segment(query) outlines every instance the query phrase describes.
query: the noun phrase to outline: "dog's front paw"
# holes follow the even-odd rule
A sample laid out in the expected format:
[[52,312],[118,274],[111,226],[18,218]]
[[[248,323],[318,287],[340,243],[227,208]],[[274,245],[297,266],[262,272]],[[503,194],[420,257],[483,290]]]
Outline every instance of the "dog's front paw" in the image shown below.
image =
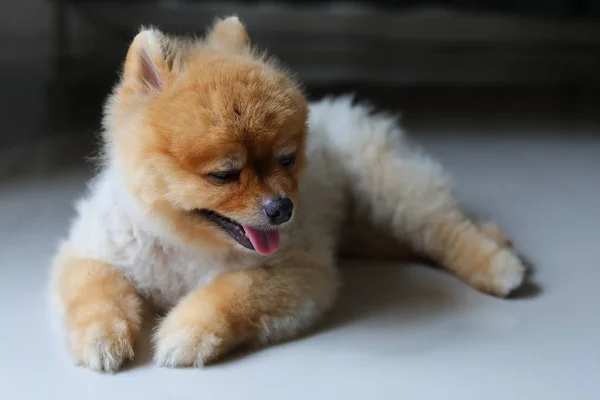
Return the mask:
[[524,280],[526,272],[526,268],[520,259],[509,249],[501,249],[489,262],[489,264],[476,273],[471,279],[471,283],[476,287],[483,291],[500,297],[504,297],[508,295],[514,290],[521,286]]
[[99,318],[94,320],[72,326],[69,333],[69,342],[71,350],[77,364],[82,365],[93,370],[101,372],[115,372],[120,369],[126,361],[132,359],[134,355],[132,326],[124,319],[107,317],[103,319]]
[[218,359],[226,350],[225,341],[222,335],[217,333],[223,329],[214,330],[214,326],[210,328],[198,320],[186,320],[174,309],[160,325],[153,338],[154,346],[154,360],[159,366],[168,367],[187,367],[192,366],[199,367]]

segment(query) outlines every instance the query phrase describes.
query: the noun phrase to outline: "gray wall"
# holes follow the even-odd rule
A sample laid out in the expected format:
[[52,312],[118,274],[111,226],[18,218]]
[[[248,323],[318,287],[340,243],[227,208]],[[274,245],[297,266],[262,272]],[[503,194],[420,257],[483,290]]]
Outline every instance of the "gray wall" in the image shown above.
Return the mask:
[[43,131],[43,121],[45,97],[45,86],[49,71],[47,65],[49,54],[49,47],[48,36],[50,29],[50,11],[49,2],[44,0],[0,1],[0,46],[2,50],[0,54],[0,84],[2,88],[2,94],[0,98],[0,120],[3,126],[0,132],[0,146],[4,146],[36,137]]
[[[342,7],[324,12],[289,13],[279,9],[212,6],[197,12],[167,10],[158,14],[149,7],[124,14],[121,9],[99,8],[90,10],[99,18],[129,30],[141,24],[154,23],[169,29],[201,30],[214,16],[237,11],[247,23],[253,37],[267,45],[310,82],[328,83],[343,80],[379,78],[379,82],[391,82],[415,84],[430,82],[445,83],[502,83],[553,80],[550,71],[560,78],[599,70],[600,24],[546,22],[499,16],[485,17],[430,9],[399,15],[380,14]],[[0,147],[26,143],[47,136],[46,88],[50,76],[51,22],[51,2],[46,0],[0,1],[0,82],[2,89],[0,104]],[[107,36],[94,30],[81,20],[73,18],[73,54],[84,54],[95,39]],[[303,41],[293,41],[294,35],[307,33],[306,26],[311,28]],[[373,59],[379,60],[376,65],[370,64]]]

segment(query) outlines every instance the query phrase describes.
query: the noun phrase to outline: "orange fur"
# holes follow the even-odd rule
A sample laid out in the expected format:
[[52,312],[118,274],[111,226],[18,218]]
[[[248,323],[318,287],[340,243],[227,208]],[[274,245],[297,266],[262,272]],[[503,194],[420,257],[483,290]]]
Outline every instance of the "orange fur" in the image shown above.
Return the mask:
[[[316,307],[328,307],[333,303],[335,290],[329,285],[335,280],[336,271],[333,265],[314,265],[301,257],[297,257],[284,266],[273,268],[255,268],[225,273],[206,286],[190,293],[172,310],[161,324],[155,337],[156,357],[160,364],[167,366],[180,366],[203,365],[217,359],[233,348],[241,344],[262,345],[270,341],[292,338],[305,330],[307,326],[289,325],[288,316],[304,312],[309,312]],[[280,318],[286,324],[279,324]]]
[[[192,45],[185,40],[167,37],[157,32],[152,40],[161,42],[154,46],[142,33],[135,39],[127,56],[122,83],[109,103],[105,123],[109,132],[113,126],[127,126],[127,133],[109,137],[121,159],[125,182],[133,193],[146,204],[148,213],[161,216],[192,243],[207,242],[225,251],[230,249],[231,242],[202,219],[190,217],[188,211],[204,208],[218,212],[246,224],[259,224],[256,211],[261,200],[283,194],[296,201],[299,180],[305,164],[304,153],[306,130],[307,104],[297,84],[273,64],[268,64],[252,53],[245,38],[234,43],[220,42],[235,39],[241,26],[237,23],[233,32],[230,20],[225,20],[208,35],[208,46]],[[205,175],[226,169],[241,170],[240,185],[215,185]],[[148,53],[162,82],[161,88],[147,88],[141,66],[144,53]],[[277,156],[294,154],[297,160],[290,170],[277,164]],[[185,74],[178,69],[180,63],[185,63]],[[169,59],[165,60],[165,46],[169,49]]]
[[486,234],[463,215],[456,219],[452,219],[430,224],[428,241],[425,245],[426,253],[436,261],[481,291],[501,296],[505,295],[504,285],[506,277],[498,268],[504,265],[519,262],[503,243],[504,235],[500,236],[501,232],[495,225],[482,225],[486,231]]
[[[176,304],[160,324],[154,337],[156,362],[166,366],[200,365],[214,360],[241,343],[258,344],[290,338],[311,327],[332,304],[336,293],[337,280],[332,243],[326,250],[303,237],[271,261],[260,263],[253,253],[242,253],[227,234],[197,210],[212,210],[244,225],[265,226],[261,202],[280,195],[298,201],[299,181],[306,167],[307,103],[297,83],[283,70],[252,51],[247,33],[237,19],[231,18],[218,22],[202,41],[173,38],[154,30],[145,30],[134,39],[127,54],[122,79],[106,105],[104,124],[107,156],[118,173],[118,185],[124,185],[128,196],[135,197],[135,217],[150,221],[160,220],[163,231],[177,236],[176,245],[169,248],[168,263],[181,251],[188,251],[191,260],[180,261],[189,271],[203,267],[195,264],[196,248],[202,248],[209,261],[223,267],[207,285],[187,286],[180,269],[168,275],[166,262],[148,273],[155,280],[165,272],[178,297],[169,304]],[[409,197],[395,179],[400,175],[391,161],[393,141],[389,136],[374,144],[370,151],[340,152],[344,158],[364,158],[337,171],[362,189],[372,201],[367,205],[388,212],[371,227],[359,218],[349,222],[341,248],[355,254],[394,256],[412,249],[431,257],[480,290],[504,296],[521,277],[519,260],[507,249],[508,241],[495,224],[476,224],[464,217],[448,194],[448,209],[455,213],[423,211],[419,206],[430,194],[422,191],[423,199],[406,202],[407,217],[393,209]],[[128,263],[127,277],[105,261],[82,257],[64,246],[56,260],[54,283],[58,299],[64,310],[71,349],[76,360],[93,369],[113,371],[133,355],[133,344],[141,325],[141,301],[128,278],[139,279],[138,257]],[[164,256],[161,242],[154,235],[142,243],[145,261]],[[239,170],[239,181],[232,185],[215,182],[210,173]],[[297,158],[294,164],[285,168],[277,158],[292,154]],[[345,209],[346,203],[334,199],[322,208],[337,207],[336,212]],[[107,259],[119,261],[132,255],[112,254]],[[399,221],[409,222],[410,229],[391,225]],[[403,173],[410,177],[423,172],[423,168]],[[114,238],[100,237],[101,249]],[[356,142],[356,137],[337,139],[346,144]],[[144,241],[133,233],[126,242]],[[444,197],[447,191],[443,188],[432,195]],[[331,155],[331,165],[342,162]],[[313,221],[330,216],[316,214]],[[352,191],[342,183],[340,190]],[[407,246],[398,246],[401,238]],[[308,249],[318,255],[306,255]]]
[[134,357],[133,345],[141,326],[141,300],[133,287],[121,273],[102,261],[78,258],[75,254],[71,254],[67,249],[63,249],[56,260],[57,266],[54,279],[57,294],[63,307],[69,334],[68,339],[71,352],[76,361],[92,369],[103,371],[115,371],[126,361]]
[[512,243],[500,228],[496,224],[489,222],[478,222],[477,225],[478,229],[489,237],[494,240],[499,244],[504,247],[512,247]]

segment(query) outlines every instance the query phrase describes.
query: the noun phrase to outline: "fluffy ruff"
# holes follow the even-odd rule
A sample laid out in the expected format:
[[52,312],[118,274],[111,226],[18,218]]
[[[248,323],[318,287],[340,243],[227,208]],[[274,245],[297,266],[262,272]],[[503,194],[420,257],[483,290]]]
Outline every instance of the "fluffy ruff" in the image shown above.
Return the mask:
[[[470,220],[459,207],[440,166],[406,141],[395,117],[375,112],[345,97],[307,104],[295,81],[275,63],[252,50],[246,30],[236,17],[219,20],[202,40],[171,38],[154,29],[142,30],[133,41],[126,58],[122,79],[107,102],[104,120],[104,159],[99,174],[91,181],[88,193],[81,199],[68,237],[60,246],[53,265],[51,292],[66,331],[70,350],[75,362],[97,371],[115,371],[134,356],[133,345],[142,324],[142,304],[145,298],[167,314],[154,333],[155,362],[162,366],[199,366],[215,360],[240,344],[259,345],[289,339],[310,328],[334,304],[339,280],[334,259],[339,255],[400,255],[402,248],[433,260],[477,289],[498,296],[505,296],[522,283],[525,269],[497,225]],[[269,205],[265,202],[284,198],[286,215]]]

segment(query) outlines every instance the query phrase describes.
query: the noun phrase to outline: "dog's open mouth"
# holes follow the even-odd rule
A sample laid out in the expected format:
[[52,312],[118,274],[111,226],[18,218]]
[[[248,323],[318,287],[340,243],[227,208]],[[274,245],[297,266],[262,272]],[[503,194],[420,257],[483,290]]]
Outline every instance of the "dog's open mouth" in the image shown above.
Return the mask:
[[278,249],[280,239],[278,229],[275,227],[267,229],[260,229],[242,225],[222,215],[210,210],[200,209],[198,213],[213,222],[226,232],[238,243],[248,249],[253,250],[262,255],[268,255],[273,253]]

